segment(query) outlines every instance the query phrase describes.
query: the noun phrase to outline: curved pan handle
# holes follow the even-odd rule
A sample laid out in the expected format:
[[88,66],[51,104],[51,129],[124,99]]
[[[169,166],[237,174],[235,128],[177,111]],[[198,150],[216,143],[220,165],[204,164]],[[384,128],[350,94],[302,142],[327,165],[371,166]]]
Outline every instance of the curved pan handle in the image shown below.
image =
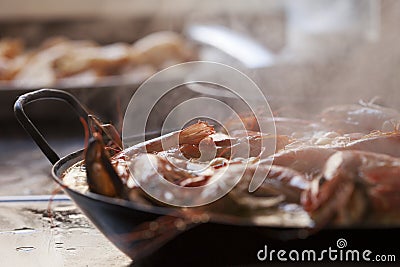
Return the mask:
[[32,138],[44,154],[53,165],[57,162],[60,158],[56,153],[50,146],[43,136],[35,126],[26,114],[24,110],[25,105],[39,100],[50,99],[60,100],[65,102],[69,104],[77,114],[77,115],[81,117],[88,123],[88,112],[73,95],[67,92],[61,90],[51,89],[40,89],[20,96],[17,100],[14,105],[14,112],[17,119],[22,126],[25,130]]

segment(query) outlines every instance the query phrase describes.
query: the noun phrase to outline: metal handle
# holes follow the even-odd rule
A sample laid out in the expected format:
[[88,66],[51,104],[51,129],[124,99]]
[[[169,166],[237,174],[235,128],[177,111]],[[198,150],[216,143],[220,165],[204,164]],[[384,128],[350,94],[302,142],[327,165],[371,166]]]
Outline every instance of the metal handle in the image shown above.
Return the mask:
[[39,89],[25,94],[20,96],[17,100],[14,105],[14,112],[17,119],[22,126],[25,130],[32,138],[44,154],[53,165],[57,162],[60,158],[54,150],[53,150],[45,139],[26,114],[24,110],[24,106],[28,104],[39,100],[50,99],[60,100],[65,102],[69,104],[80,117],[82,117],[88,124],[88,112],[73,95],[67,92],[61,90],[51,89]]

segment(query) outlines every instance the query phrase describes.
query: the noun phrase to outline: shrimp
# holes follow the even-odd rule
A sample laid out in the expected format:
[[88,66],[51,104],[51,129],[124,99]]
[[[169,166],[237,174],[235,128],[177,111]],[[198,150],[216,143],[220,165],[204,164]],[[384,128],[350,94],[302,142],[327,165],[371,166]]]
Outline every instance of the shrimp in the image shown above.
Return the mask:
[[262,162],[285,167],[290,168],[304,174],[311,179],[315,176],[322,172],[322,170],[326,161],[330,156],[336,152],[336,150],[332,148],[325,148],[314,146],[306,146],[297,148],[283,150],[267,158],[262,160]]
[[359,139],[348,143],[344,146],[337,149],[342,150],[360,150],[370,152],[380,153],[395,157],[400,157],[400,131],[388,132],[382,132],[378,131],[365,136]]
[[[336,215],[341,214],[342,218],[349,224],[361,222],[366,215],[367,207],[371,207],[372,212],[384,212],[387,216],[400,213],[400,207],[397,202],[400,198],[400,159],[383,154],[361,151],[339,151],[332,155],[327,161],[324,167],[323,173],[320,178],[313,181],[308,190],[305,190],[302,196],[302,203],[305,209],[323,224],[327,223],[330,219]],[[350,204],[353,208],[351,209],[347,208]]]
[[346,105],[342,105],[330,107],[322,111],[320,115],[321,123],[330,129],[342,133],[362,133],[366,134],[376,130],[382,130],[386,125],[392,121],[398,121],[400,118],[400,114],[397,110],[369,103],[360,102],[359,104]]

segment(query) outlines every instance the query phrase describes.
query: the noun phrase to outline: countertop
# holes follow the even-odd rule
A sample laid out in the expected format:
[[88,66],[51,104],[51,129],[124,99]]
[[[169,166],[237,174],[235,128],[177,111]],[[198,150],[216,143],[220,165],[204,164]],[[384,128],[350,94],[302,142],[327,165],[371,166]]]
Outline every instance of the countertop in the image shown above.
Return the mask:
[[[56,192],[58,187],[51,177],[51,165],[32,140],[21,135],[0,139],[0,257],[2,261],[1,266],[128,266],[132,264],[131,259],[121,252],[100,232],[96,228],[66,195],[61,191]],[[71,136],[67,138],[53,138],[50,142],[60,155],[65,155],[81,148],[83,142],[81,138]],[[47,200],[55,191],[54,201]]]
[[[34,202],[26,201],[25,202],[3,203],[0,206],[0,256],[3,266],[128,266],[133,262],[108,241],[76,207],[71,201],[55,201],[51,203],[47,201]],[[51,211],[47,211],[49,206]]]

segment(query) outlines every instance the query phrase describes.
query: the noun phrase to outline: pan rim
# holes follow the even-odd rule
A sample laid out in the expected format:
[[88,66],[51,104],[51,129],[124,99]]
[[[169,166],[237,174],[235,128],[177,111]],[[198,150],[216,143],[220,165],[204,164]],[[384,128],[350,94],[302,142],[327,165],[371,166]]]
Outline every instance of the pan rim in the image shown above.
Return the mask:
[[[92,200],[132,210],[136,210],[154,215],[164,215],[178,217],[184,217],[183,213],[179,208],[169,207],[160,207],[152,205],[150,206],[137,203],[128,200],[120,199],[104,196],[91,192],[80,192],[69,187],[64,184],[61,177],[64,171],[71,167],[74,164],[80,161],[84,152],[84,149],[80,149],[61,158],[56,162],[52,168],[52,177],[54,181],[62,187],[71,198],[75,201],[71,194],[77,194],[81,197]],[[230,226],[255,227],[268,229],[293,230],[310,230],[314,227],[295,226],[279,225],[280,224],[272,225],[260,225],[249,219],[244,218],[242,219],[235,217],[237,216],[223,215],[214,213],[210,213],[209,220],[205,223],[212,223]],[[79,202],[75,204],[79,206]]]
[[[69,187],[64,184],[61,178],[63,172],[82,159],[84,149],[80,149],[61,158],[54,164],[51,171],[53,180],[62,187],[63,190],[70,196],[77,206],[81,205],[75,201],[72,195],[76,194],[84,198],[92,201],[96,201],[121,208],[143,212],[151,215],[168,216],[181,218],[185,216],[179,208],[169,207],[160,207],[152,205],[145,205],[127,200],[108,197],[91,192],[82,193]],[[322,230],[318,227],[308,226],[291,226],[275,224],[276,225],[266,225],[258,224],[248,219],[239,219],[235,216],[223,215],[215,213],[209,213],[210,217],[206,223],[216,224],[239,227],[247,227],[268,229],[272,231],[295,231],[304,233],[304,231],[310,233]],[[333,225],[323,228],[327,230],[371,229],[400,229],[400,226],[390,226],[384,224],[375,226],[369,225],[361,226],[339,225],[337,226]]]

